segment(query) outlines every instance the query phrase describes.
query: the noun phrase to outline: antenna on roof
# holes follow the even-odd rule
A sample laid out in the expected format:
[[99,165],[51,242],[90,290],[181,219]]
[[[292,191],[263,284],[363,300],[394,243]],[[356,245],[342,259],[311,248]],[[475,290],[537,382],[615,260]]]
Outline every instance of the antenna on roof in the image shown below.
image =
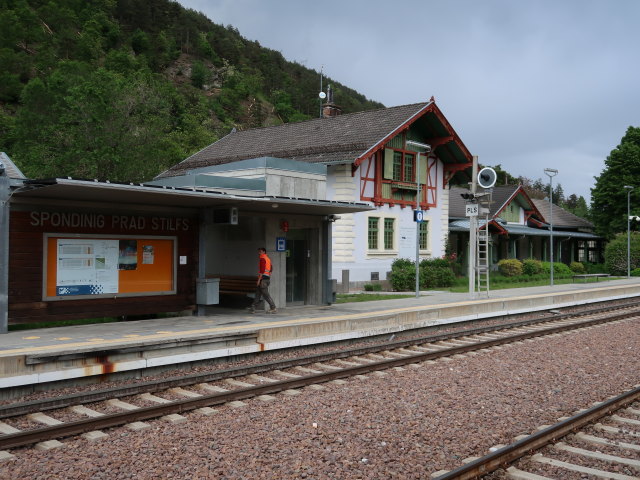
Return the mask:
[[326,98],[326,94],[323,90],[323,65],[321,66],[320,79],[320,83],[319,102],[320,105],[319,110],[319,117],[322,118],[323,116],[323,112],[322,101]]

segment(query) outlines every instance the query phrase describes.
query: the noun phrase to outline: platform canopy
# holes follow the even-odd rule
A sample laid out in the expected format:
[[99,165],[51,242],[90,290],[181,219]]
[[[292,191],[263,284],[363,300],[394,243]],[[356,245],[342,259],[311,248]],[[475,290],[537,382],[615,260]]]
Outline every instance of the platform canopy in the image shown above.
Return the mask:
[[14,189],[12,196],[16,199],[32,199],[40,201],[53,200],[64,200],[78,202],[97,202],[113,204],[131,204],[191,208],[205,208],[236,207],[245,211],[258,212],[278,212],[291,214],[318,215],[345,214],[371,210],[375,208],[364,202],[346,202],[275,196],[245,196],[195,188],[185,188],[137,183],[119,183],[72,179],[73,178],[52,178],[54,179],[26,180],[21,186]]

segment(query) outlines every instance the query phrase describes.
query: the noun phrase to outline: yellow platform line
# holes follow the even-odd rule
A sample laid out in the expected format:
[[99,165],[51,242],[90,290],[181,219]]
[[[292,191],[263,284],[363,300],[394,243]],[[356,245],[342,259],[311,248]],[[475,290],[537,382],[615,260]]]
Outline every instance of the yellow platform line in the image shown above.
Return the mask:
[[[453,307],[494,303],[540,298],[578,293],[601,291],[610,289],[612,287],[602,287],[587,290],[567,291],[512,297],[479,299],[450,303],[406,307],[323,317],[313,317],[267,322],[263,324],[237,325],[230,327],[219,327],[207,328],[141,335],[135,339],[122,337],[102,341],[101,345],[106,345],[124,343],[131,343],[138,341],[160,340],[179,335],[188,335],[209,334],[222,332],[286,326],[311,322],[321,323],[329,321],[357,319],[369,316],[389,315],[417,311],[423,311],[437,309],[445,307]],[[97,346],[96,339],[60,345],[45,345],[4,350],[0,350],[0,355],[18,354],[60,350],[72,347]]]

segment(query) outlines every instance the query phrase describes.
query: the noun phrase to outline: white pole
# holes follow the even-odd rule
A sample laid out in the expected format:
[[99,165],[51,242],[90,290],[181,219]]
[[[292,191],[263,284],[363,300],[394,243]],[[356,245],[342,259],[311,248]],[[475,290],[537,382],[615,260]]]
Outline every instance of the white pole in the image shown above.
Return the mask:
[[[416,217],[416,249],[415,272],[415,295],[417,299],[420,293],[419,286],[419,264],[420,260],[419,256],[420,244],[420,223]],[[415,175],[417,187],[416,194],[416,211],[420,211],[420,197],[421,193],[420,182],[420,151],[416,150],[417,155],[416,158],[416,168]],[[428,160],[428,155],[431,151],[431,145],[410,140],[406,140],[406,145],[422,148],[424,149]]]
[[[419,252],[420,248],[420,226],[421,222],[416,221],[416,242],[415,265],[415,295],[417,299],[420,295],[419,280],[419,267],[420,257]],[[417,152],[416,163],[416,181],[417,185],[416,200],[416,211],[420,210],[420,197],[421,193],[420,182],[420,152]]]
[[[477,216],[472,216],[468,218],[470,224],[469,231],[470,235],[469,240],[468,270],[469,284],[469,294],[471,299],[475,299],[475,291],[476,255],[477,233],[478,224],[477,220]],[[475,198],[477,187],[477,179],[478,157],[473,155],[472,172],[471,192]]]
[[630,278],[630,270],[631,272],[630,265],[630,196],[631,190],[635,187],[627,185],[623,188],[627,190],[627,278]]
[[553,200],[552,196],[553,190],[553,177],[558,174],[558,170],[556,169],[545,168],[544,171],[546,175],[550,178],[550,193],[549,197],[550,205],[550,261],[551,265],[550,268],[550,285],[553,286],[554,284],[554,258],[553,235]]

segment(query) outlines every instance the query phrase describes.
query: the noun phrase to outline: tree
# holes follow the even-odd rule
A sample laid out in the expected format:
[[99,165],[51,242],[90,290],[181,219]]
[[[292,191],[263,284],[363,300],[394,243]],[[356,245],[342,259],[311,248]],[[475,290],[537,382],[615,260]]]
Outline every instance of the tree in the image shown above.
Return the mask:
[[564,192],[561,184],[557,183],[555,188],[553,190],[552,195],[553,199],[552,200],[554,204],[561,206],[564,202],[565,201]]
[[636,205],[632,212],[639,215],[640,187],[639,181],[640,177],[640,127],[634,127],[630,126],[621,140],[620,144],[612,151],[605,161],[605,167],[600,176],[596,178],[596,184],[592,189],[591,218],[599,234],[611,239],[617,233],[626,231],[627,225],[627,191],[622,186],[627,185],[636,187],[630,193],[631,205]]
[[630,270],[634,270],[640,266],[640,233],[636,232],[631,232],[628,240],[626,232],[617,234],[607,245],[604,252],[605,264],[605,268],[607,272],[613,275],[625,275],[627,272],[627,245],[629,240],[629,250]]

